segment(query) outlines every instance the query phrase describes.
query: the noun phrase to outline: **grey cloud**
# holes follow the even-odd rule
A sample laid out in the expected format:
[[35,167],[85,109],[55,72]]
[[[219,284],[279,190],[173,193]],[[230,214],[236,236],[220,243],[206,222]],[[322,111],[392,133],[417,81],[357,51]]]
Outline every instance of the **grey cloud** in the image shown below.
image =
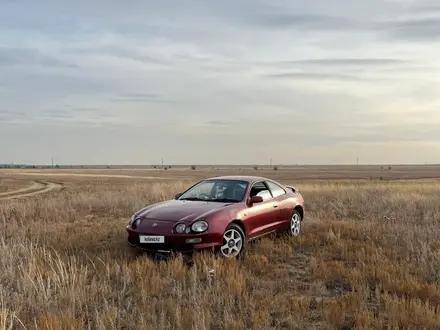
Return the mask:
[[20,111],[2,110],[0,108],[0,116],[20,117],[25,117],[28,115],[25,113]]
[[401,40],[402,41],[424,42],[429,41],[440,41],[440,17],[435,18],[413,18],[402,20],[389,21],[378,24],[377,29],[379,31],[388,38]]
[[165,66],[169,66],[170,62],[151,54],[147,54],[132,47],[130,49],[122,47],[112,44],[98,46],[82,47],[65,50],[64,53],[68,54],[85,55],[83,54],[94,55],[100,55],[108,57],[113,57],[118,59],[122,59],[129,60],[145,64],[151,64]]
[[49,109],[41,111],[37,115],[36,113],[36,117],[40,118],[61,119],[70,119],[74,118],[74,116],[72,112],[68,110],[60,109]]
[[[290,121],[286,119],[282,124],[277,121],[268,119],[264,122],[256,121],[249,123],[254,129],[247,130],[245,135],[233,125],[226,130],[221,129],[213,131],[204,139],[204,143],[208,144],[215,140],[220,139],[226,143],[232,143],[237,140],[244,141],[241,143],[257,143],[263,148],[272,146],[275,142],[279,145],[288,145],[293,142],[291,137],[294,136],[295,143],[306,146],[325,146],[329,147],[354,143],[381,143],[393,141],[409,142],[420,141],[436,141],[440,142],[440,135],[438,127],[435,123],[416,126],[409,125],[383,124],[378,121],[370,124],[368,128],[359,126],[355,123],[349,125],[342,121],[335,121],[331,123],[317,122],[315,126],[307,125],[299,119],[293,120],[293,116]],[[242,130],[247,128],[247,123],[241,125]],[[264,134],[259,133],[264,130]],[[311,113],[309,117],[314,116]]]
[[288,65],[292,64],[297,65],[307,65],[330,66],[334,65],[341,66],[386,66],[400,64],[405,64],[410,61],[406,60],[395,58],[317,58],[313,59],[307,59],[279,62],[275,64]]
[[[0,74],[0,86],[10,91],[16,91],[21,94],[26,93],[27,97],[33,96],[47,98],[48,96],[57,98],[63,96],[77,94],[93,94],[106,93],[119,90],[117,81],[101,81],[95,78],[88,79],[87,76],[77,76],[58,73],[40,72],[42,73],[24,72],[16,71],[15,74]],[[10,73],[11,68],[8,68]]]
[[28,116],[29,115],[24,112],[19,111],[1,110],[0,108],[0,122],[22,122],[27,120]]
[[283,73],[278,73],[266,74],[262,76],[269,78],[292,79],[300,79],[323,80],[331,80],[352,81],[360,81],[365,79],[357,76],[345,74],[327,73],[323,73],[301,72],[281,72]]
[[224,127],[229,125],[230,123],[230,122],[222,120],[211,120],[209,121],[205,121],[204,124],[209,126]]
[[119,126],[127,126],[127,124],[121,123],[119,119],[111,114],[97,109],[89,109],[86,111],[80,108],[61,107],[57,108],[41,109],[33,109],[31,113],[4,111],[0,111],[0,122],[18,123],[34,125],[44,125],[53,127],[57,126],[70,127],[85,127]]
[[123,94],[111,97],[110,100],[114,101],[123,102],[131,102],[152,103],[174,103],[174,101],[166,98],[161,95],[157,93],[126,93],[128,94]]
[[78,113],[88,113],[99,112],[100,110],[99,108],[87,107],[77,107],[73,105],[67,105],[66,108],[73,112]]
[[345,17],[328,16],[324,15],[300,14],[292,14],[277,12],[254,15],[248,18],[248,22],[255,26],[263,28],[271,28],[280,29],[291,28],[313,30],[325,30],[323,31],[336,30],[359,29],[363,27],[363,24]]
[[16,65],[38,65],[44,67],[74,68],[78,66],[77,65],[65,62],[60,60],[53,56],[44,54],[36,49],[17,48],[7,47],[0,47],[0,66],[3,65],[7,66]]
[[431,14],[436,13],[440,11],[440,5],[437,0],[426,1],[420,0],[418,0],[411,3],[406,8],[407,11],[414,14]]

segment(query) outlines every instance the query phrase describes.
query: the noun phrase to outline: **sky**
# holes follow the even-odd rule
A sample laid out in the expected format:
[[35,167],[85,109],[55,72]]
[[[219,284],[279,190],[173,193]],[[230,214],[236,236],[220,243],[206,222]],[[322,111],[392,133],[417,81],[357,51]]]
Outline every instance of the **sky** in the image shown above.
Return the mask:
[[52,157],[57,164],[158,164],[163,157],[166,164],[266,164],[272,158],[272,164],[355,164],[358,157],[361,164],[440,163],[440,3],[436,1],[371,0],[367,1],[335,0],[330,1],[230,0],[153,1],[79,0],[0,0],[0,163],[50,164]]

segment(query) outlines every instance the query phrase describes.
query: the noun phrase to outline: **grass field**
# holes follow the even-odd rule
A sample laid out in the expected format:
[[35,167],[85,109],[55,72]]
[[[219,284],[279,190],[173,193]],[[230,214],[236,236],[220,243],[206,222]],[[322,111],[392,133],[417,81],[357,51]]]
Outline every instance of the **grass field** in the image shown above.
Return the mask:
[[[440,243],[438,239],[440,232],[440,182],[438,169],[389,168],[375,169],[341,168],[324,168],[265,170],[242,169],[150,170],[28,170],[0,171],[0,184],[8,181],[8,186],[1,191],[20,189],[37,181],[53,182],[63,187],[25,198],[0,200],[0,329],[186,329],[424,329],[440,329]],[[126,247],[125,225],[133,212],[148,204],[170,198],[200,178],[227,173],[256,174],[270,177],[299,187],[306,201],[306,218],[299,238],[265,238],[250,247],[245,259],[241,261],[215,259],[209,255],[198,255],[192,268],[187,267],[180,258],[156,263],[146,257],[132,258]],[[397,180],[401,178],[430,178],[422,180]],[[98,174],[102,176],[83,176],[79,174]]]
[[17,190],[26,188],[29,184],[28,180],[26,178],[22,179],[17,178],[3,177],[0,176],[0,194],[2,194],[6,195],[6,194]]

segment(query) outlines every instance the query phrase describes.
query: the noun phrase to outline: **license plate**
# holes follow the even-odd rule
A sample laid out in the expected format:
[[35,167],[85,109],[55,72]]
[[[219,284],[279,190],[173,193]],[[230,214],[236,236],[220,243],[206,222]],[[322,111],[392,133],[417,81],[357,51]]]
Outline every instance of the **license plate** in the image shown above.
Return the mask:
[[150,236],[144,235],[140,235],[139,240],[140,238],[140,243],[164,243],[165,241],[165,237],[163,236],[155,236],[157,235]]

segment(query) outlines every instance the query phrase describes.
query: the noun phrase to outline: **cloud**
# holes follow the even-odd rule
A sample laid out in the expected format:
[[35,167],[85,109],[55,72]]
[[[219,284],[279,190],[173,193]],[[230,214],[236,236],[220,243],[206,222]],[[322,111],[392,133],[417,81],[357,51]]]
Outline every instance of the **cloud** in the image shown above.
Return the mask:
[[159,94],[155,93],[128,93],[126,94],[118,95],[111,97],[111,101],[120,102],[129,102],[150,103],[175,103],[171,100],[167,99]]
[[430,41],[440,41],[440,36],[438,32],[440,29],[440,17],[436,18],[424,18],[418,19],[416,18],[391,22],[388,22],[386,28],[387,34],[397,39],[421,42]]
[[73,68],[78,67],[74,64],[71,64],[58,59],[53,56],[48,55],[44,54],[38,50],[34,49],[17,48],[9,47],[0,47],[0,66],[25,65],[37,65],[43,67],[52,67]]
[[336,66],[340,67],[353,66],[369,67],[374,66],[386,66],[404,64],[408,62],[404,60],[397,58],[315,58],[313,59],[303,59],[284,62],[277,63],[283,65],[294,65],[317,66]]
[[440,84],[438,50],[438,14],[436,2],[411,2],[376,0],[354,3],[348,0],[320,1],[276,1],[251,0],[235,1],[196,0],[189,3],[169,0],[137,2],[129,5],[119,1],[64,1],[46,0],[38,4],[28,0],[0,3],[0,140],[14,141],[7,145],[0,144],[0,162],[42,161],[53,156],[66,163],[111,162],[150,163],[164,156],[174,163],[215,162],[258,162],[268,154],[280,162],[308,163],[350,161],[363,149],[371,162],[383,160],[412,161],[416,158],[401,146],[412,145],[424,160],[435,158],[424,143],[439,151],[440,141],[436,128],[440,124],[438,88]]
[[307,79],[318,80],[332,80],[353,81],[358,81],[363,79],[353,75],[343,74],[316,73],[296,72],[284,72],[282,73],[265,74],[265,77],[272,78],[298,79],[301,80]]
[[249,18],[249,23],[260,28],[269,28],[280,29],[291,28],[309,30],[337,30],[356,29],[362,27],[358,22],[344,17],[322,15],[288,14],[280,12],[273,12],[271,13],[260,13]]

